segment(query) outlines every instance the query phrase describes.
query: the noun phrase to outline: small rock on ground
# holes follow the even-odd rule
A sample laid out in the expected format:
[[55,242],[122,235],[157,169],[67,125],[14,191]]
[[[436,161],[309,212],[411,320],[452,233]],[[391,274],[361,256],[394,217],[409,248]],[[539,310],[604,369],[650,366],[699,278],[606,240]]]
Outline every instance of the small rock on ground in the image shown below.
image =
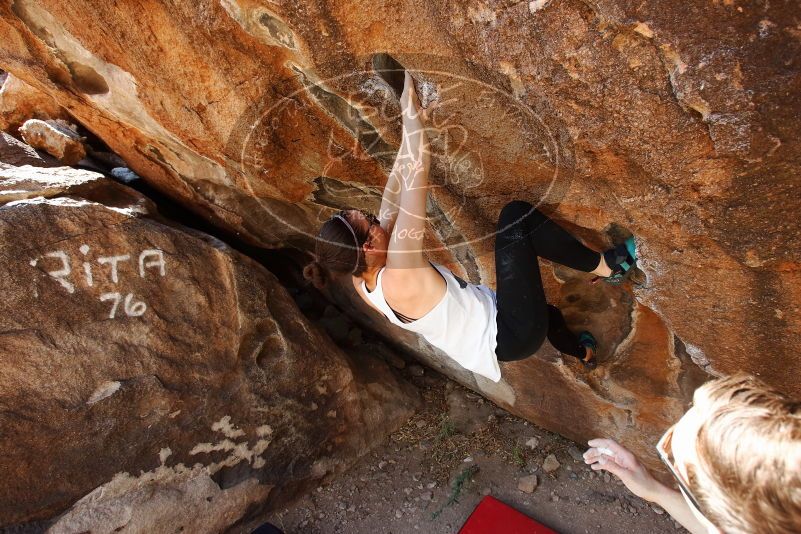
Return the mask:
[[560,462],[557,460],[554,454],[549,454],[545,459],[543,463],[543,470],[547,473],[551,473],[559,469],[561,466]]
[[571,445],[567,450],[568,453],[574,461],[579,462],[583,462],[583,453],[575,446]]
[[537,475],[531,475],[520,478],[518,481],[518,490],[527,493],[533,493],[538,485],[538,479]]

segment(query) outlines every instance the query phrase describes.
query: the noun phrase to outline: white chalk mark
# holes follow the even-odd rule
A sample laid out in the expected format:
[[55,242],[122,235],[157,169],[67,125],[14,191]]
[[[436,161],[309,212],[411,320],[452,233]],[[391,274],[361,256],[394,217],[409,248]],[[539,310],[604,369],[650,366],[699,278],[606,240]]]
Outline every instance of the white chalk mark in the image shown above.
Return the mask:
[[[123,303],[122,311],[129,317],[141,317],[148,309],[146,302],[135,300],[132,293],[107,292],[100,295],[100,302],[113,301],[108,318],[114,319],[120,309],[120,304]],[[74,293],[76,287],[69,279],[72,271],[71,262],[71,257],[63,251],[53,251],[38,257],[28,260],[30,265],[36,268],[44,258],[55,258],[61,260],[61,268],[46,272],[52,277],[70,293]],[[163,251],[158,249],[145,249],[138,255],[138,264],[140,277],[145,278],[145,270],[157,268],[160,276],[166,276],[166,265]],[[110,280],[115,284],[120,282],[120,263],[131,260],[131,254],[120,254],[96,258],[99,265],[110,265]],[[89,245],[83,243],[78,249],[86,261],[81,262],[83,275],[87,287],[94,287],[93,265],[89,256],[91,249]],[[34,296],[38,298],[38,290],[34,288]]]
[[105,293],[100,296],[100,301],[102,302],[107,300],[114,299],[114,302],[110,311],[109,318],[111,319],[115,318],[117,308],[119,304],[121,299],[121,295],[115,291],[111,293]]
[[116,292],[109,292],[100,296],[100,301],[115,300],[109,314],[109,319],[114,319],[116,316],[116,312],[121,301],[123,301],[123,311],[127,316],[136,317],[143,315],[147,309],[147,305],[143,302],[133,300],[133,295],[129,293],[124,298],[124,302],[120,293]]
[[133,302],[133,295],[129,293],[125,298],[124,303],[124,309],[125,313],[129,316],[135,317],[140,316],[144,314],[147,308],[146,304],[140,301],[136,302]]
[[550,0],[534,0],[529,2],[529,10],[532,14],[544,8],[549,4]]
[[45,254],[46,257],[51,257],[60,259],[62,261],[63,265],[62,269],[54,271],[48,271],[48,274],[59,282],[70,294],[74,292],[74,285],[65,279],[65,277],[69,276],[71,272],[71,268],[69,258],[63,251],[56,251]]
[[[86,282],[89,287],[93,287],[93,277],[90,262],[83,262],[83,268]],[[83,244],[79,247],[79,251],[85,256],[87,255],[90,250],[90,248],[87,244]]]
[[130,259],[130,255],[129,254],[115,256],[103,257],[98,258],[98,263],[103,264],[111,264],[111,279],[113,283],[118,283],[118,263],[122,261],[126,261]]
[[211,425],[212,430],[216,432],[222,432],[226,437],[234,439],[245,435],[244,430],[236,428],[235,426],[231,424],[231,417],[227,415]]
[[[139,254],[139,267],[140,277],[145,278],[145,268],[149,268],[158,266],[160,275],[165,277],[165,265],[163,253],[160,249],[146,249]],[[144,260],[149,257],[155,257],[158,259],[147,261]]]
[[85,404],[90,405],[90,406],[114,394],[121,387],[121,383],[118,381],[107,381],[103,383],[95,390]]
[[161,449],[159,453],[159,457],[161,465],[165,465],[165,463],[168,458],[168,457],[172,455],[172,450],[168,447],[166,447]]
[[83,262],[83,268],[86,282],[88,286],[92,287],[93,285],[93,278],[92,274],[91,265],[89,262]]
[[[248,445],[249,440],[245,437],[246,432],[232,424],[230,416],[225,416],[219,421],[212,424],[212,431],[221,432],[226,436],[223,440],[217,443],[198,443],[188,453],[192,455],[222,451],[230,452],[229,457],[214,466],[233,466],[243,460],[250,462],[256,469],[263,468],[266,462],[261,456],[268,448],[272,440],[272,428],[268,425],[263,425],[256,430],[259,437],[252,449]],[[238,443],[234,441],[239,438],[245,438]]]

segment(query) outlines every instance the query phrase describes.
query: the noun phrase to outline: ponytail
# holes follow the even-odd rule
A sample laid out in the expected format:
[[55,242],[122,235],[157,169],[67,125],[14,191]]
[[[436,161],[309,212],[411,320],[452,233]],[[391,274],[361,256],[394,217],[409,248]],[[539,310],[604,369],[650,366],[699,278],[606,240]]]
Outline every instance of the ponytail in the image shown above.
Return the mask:
[[305,279],[310,281],[319,291],[325,288],[329,280],[329,275],[325,267],[315,260],[305,266],[303,270],[303,275]]

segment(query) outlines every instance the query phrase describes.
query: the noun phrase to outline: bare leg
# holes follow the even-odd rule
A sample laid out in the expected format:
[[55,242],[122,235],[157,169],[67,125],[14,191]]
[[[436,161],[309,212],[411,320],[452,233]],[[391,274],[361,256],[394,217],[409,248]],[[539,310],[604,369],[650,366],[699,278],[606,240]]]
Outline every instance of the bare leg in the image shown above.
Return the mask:
[[608,266],[606,262],[603,254],[601,254],[600,262],[599,263],[595,270],[592,271],[592,274],[603,277],[608,277],[612,274],[612,270]]

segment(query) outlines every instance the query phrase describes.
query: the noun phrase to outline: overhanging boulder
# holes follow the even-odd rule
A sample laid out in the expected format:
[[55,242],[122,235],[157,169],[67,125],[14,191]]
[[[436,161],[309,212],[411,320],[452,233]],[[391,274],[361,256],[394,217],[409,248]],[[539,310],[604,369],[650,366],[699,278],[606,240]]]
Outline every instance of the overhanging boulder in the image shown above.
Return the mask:
[[533,360],[506,366],[503,390],[489,390],[416,340],[370,317],[373,326],[417,351],[421,358],[518,413],[581,440],[603,432],[623,439],[639,453],[653,455],[652,440],[680,413],[694,385],[709,374],[751,373],[798,397],[801,367],[794,348],[801,345],[801,225],[799,197],[801,109],[797,2],[759,6],[725,2],[633,2],[622,0],[497,3],[478,1],[428,3],[425,11],[412,1],[381,4],[344,0],[275,4],[243,0],[155,3],[144,13],[138,5],[76,0],[19,0],[2,8],[0,66],[52,97],[125,159],[136,173],[186,206],[256,245],[311,250],[319,222],[335,209],[352,206],[376,209],[399,136],[396,104],[367,66],[373,53],[389,51],[418,76],[424,104],[437,95],[446,104],[436,115],[428,253],[470,281],[494,284],[492,237],[495,220],[505,202],[517,198],[533,201],[598,248],[609,244],[607,230],[621,227],[637,235],[650,285],[634,293],[602,293],[576,288],[583,280],[568,274],[555,275],[548,288],[551,301],[575,309],[571,322],[590,321],[606,341],[600,369],[590,376],[564,365],[547,347]]

